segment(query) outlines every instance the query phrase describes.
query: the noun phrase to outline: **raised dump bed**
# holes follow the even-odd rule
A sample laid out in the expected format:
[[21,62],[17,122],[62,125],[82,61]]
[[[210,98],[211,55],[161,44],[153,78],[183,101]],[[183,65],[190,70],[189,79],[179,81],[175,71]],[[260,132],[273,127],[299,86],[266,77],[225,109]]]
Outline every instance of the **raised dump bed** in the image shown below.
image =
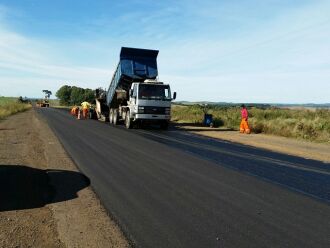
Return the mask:
[[132,48],[122,47],[120,54],[120,59],[115,72],[110,83],[107,93],[107,103],[109,106],[112,105],[113,97],[115,96],[115,92],[120,90],[124,90],[127,94],[131,86],[132,82],[143,82],[147,79],[156,79],[158,75],[157,62],[158,50],[152,50]]

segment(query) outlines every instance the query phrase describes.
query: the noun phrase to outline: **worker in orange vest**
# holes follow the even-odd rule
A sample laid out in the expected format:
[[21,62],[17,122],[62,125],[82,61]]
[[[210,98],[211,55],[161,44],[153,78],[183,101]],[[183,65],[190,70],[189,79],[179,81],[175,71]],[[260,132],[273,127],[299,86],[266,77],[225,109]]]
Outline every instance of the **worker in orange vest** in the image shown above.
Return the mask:
[[83,116],[85,119],[88,117],[88,112],[91,105],[91,104],[86,101],[85,101],[81,103]]
[[78,106],[74,106],[71,110],[71,114],[74,116],[77,116],[78,114],[79,107]]
[[246,107],[244,104],[240,106],[242,107],[241,111],[241,117],[242,119],[240,125],[240,133],[243,133],[250,134],[250,128],[248,122],[248,112]]
[[73,116],[76,115],[76,111],[77,113],[76,108],[78,107],[74,106],[71,110],[71,113]]

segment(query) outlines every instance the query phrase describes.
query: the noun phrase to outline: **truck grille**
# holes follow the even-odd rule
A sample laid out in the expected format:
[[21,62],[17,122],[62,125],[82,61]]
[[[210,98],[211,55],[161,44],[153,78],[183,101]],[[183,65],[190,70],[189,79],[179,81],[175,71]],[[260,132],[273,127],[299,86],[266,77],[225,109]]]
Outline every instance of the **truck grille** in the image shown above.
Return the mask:
[[159,107],[145,106],[144,109],[144,114],[153,114],[157,115],[158,114],[163,114],[161,115],[165,114],[165,107]]

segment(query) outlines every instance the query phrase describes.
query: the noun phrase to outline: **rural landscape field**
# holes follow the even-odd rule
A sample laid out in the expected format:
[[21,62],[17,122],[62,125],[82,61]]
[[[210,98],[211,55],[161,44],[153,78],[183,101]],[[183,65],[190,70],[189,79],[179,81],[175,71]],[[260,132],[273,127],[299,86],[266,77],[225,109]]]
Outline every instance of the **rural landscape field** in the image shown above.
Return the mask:
[[109,1],[103,0],[93,1],[63,0],[49,1],[35,0],[31,1],[3,0],[0,4],[0,248],[217,248],[269,247],[330,248],[330,242],[330,18],[330,2],[325,0],[301,1],[219,0]]
[[[249,110],[250,114],[250,120],[252,132],[257,134],[261,133],[306,140],[315,142],[330,143],[330,108],[325,108],[313,109],[301,107],[293,108],[270,107],[266,108],[251,107]],[[236,107],[229,107],[212,105],[207,107],[207,113],[213,115],[213,123],[214,127],[223,127],[229,129],[238,131],[240,122],[240,112],[239,105]],[[196,104],[194,105],[174,105],[171,116],[174,123],[196,125],[203,126],[203,121],[205,110],[205,106]],[[0,97],[0,118],[4,118],[10,115],[30,109],[32,105],[28,103],[20,103],[16,97]],[[52,107],[67,107],[69,110],[74,105],[60,105],[58,100],[51,100]]]
[[[250,114],[249,119],[253,133],[259,133],[270,134],[279,136],[295,138],[319,142],[330,142],[330,109],[326,108],[322,109],[311,109],[300,107],[296,109],[273,107],[264,108],[252,107],[248,110]],[[223,127],[238,131],[240,123],[240,110],[239,106],[235,107],[226,107],[213,105],[215,106],[208,107],[207,113],[212,114],[215,127]],[[202,125],[204,116],[205,108],[203,105],[182,106],[178,105],[172,109],[172,119],[179,123],[189,123],[195,125]]]

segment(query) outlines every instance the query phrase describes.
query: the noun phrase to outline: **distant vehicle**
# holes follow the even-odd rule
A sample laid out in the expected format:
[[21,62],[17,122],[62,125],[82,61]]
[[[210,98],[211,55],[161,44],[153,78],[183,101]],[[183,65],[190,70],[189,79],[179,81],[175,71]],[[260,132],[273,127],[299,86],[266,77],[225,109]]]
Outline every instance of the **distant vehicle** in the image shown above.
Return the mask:
[[157,79],[158,74],[157,63],[156,59],[159,51],[152,50],[122,47],[120,54],[120,59],[117,67],[107,91],[100,89],[96,90],[96,106],[95,110],[98,119],[104,121],[109,120],[110,124],[116,125],[122,120],[125,124],[126,128],[131,129],[133,125],[140,126],[148,123],[159,124],[162,129],[167,129],[170,121],[171,113],[171,101],[177,97],[175,91],[172,98],[170,84],[165,84]]
[[39,107],[49,107],[49,99],[51,94],[52,96],[52,92],[48,90],[44,90],[41,92],[45,93],[45,95],[44,99],[40,100],[38,100],[36,104],[38,108]]

